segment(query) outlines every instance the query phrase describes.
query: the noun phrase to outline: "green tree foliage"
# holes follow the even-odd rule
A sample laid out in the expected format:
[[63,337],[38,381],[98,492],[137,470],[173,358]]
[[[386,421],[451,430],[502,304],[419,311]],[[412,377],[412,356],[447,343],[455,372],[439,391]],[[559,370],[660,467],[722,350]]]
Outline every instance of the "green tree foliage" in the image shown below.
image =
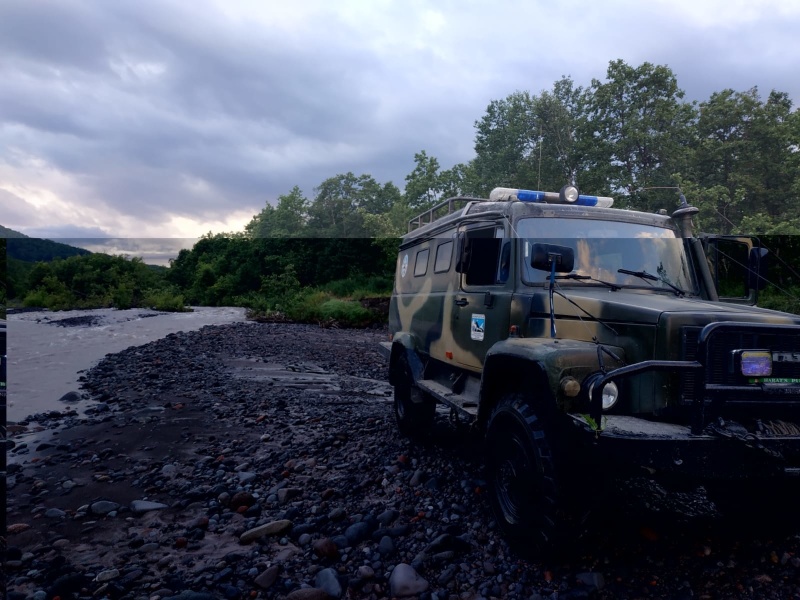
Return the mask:
[[287,195],[279,196],[277,206],[273,206],[267,203],[264,209],[245,226],[245,234],[251,238],[277,238],[296,237],[302,235],[308,219],[309,201],[303,194],[299,187],[295,186]]
[[586,178],[596,186],[603,185],[603,190],[623,197],[621,204],[631,208],[649,211],[664,207],[664,195],[675,198],[674,192],[666,194],[644,188],[674,186],[673,174],[681,172],[686,164],[686,154],[694,112],[693,105],[682,102],[685,93],[679,88],[674,73],[666,66],[656,66],[646,62],[638,67],[632,67],[617,59],[609,64],[606,81],[593,80],[587,98],[583,147],[588,160],[587,169],[592,175]]
[[316,189],[316,196],[309,209],[308,234],[315,237],[346,238],[369,237],[371,233],[365,224],[365,215],[380,215],[388,213],[392,205],[400,196],[399,191],[392,183],[382,186],[371,176],[365,174],[357,176],[351,172],[326,179]]
[[471,165],[479,185],[475,191],[484,196],[495,186],[518,188],[558,190],[566,183],[575,183],[583,171],[585,149],[580,146],[580,132],[585,123],[587,95],[584,89],[575,85],[571,78],[563,77],[553,85],[553,91],[544,91],[538,96],[525,92],[515,92],[504,99],[490,103],[485,116],[475,124],[476,130],[475,149],[477,155]]
[[517,188],[531,187],[537,180],[537,166],[534,152],[539,131],[535,118],[534,97],[528,92],[518,91],[501,100],[495,100],[490,103],[484,116],[475,123],[476,132],[475,145],[476,156],[472,164],[480,184],[479,194],[486,196],[494,186]]
[[798,179],[796,149],[800,140],[794,127],[798,115],[791,112],[791,103],[785,94],[772,91],[766,102],[762,102],[756,88],[743,92],[736,92],[730,89],[712,94],[709,100],[700,104],[689,170],[691,181],[696,184],[703,226],[711,230],[726,233],[734,231],[748,218],[748,225],[756,225],[761,232],[771,228],[770,221],[778,215],[783,223],[800,217],[800,207],[797,202],[786,203],[787,195],[797,197],[797,190],[793,191]]
[[557,190],[566,183],[576,183],[583,171],[583,161],[586,150],[580,147],[580,129],[584,124],[584,115],[587,98],[585,89],[575,86],[573,81],[568,77],[563,77],[554,83],[552,92],[544,90],[539,97],[534,99],[534,112],[539,131],[538,147],[533,151],[538,153],[537,180],[537,189]]
[[149,306],[148,299],[156,292],[174,296],[173,291],[167,288],[163,274],[147,266],[138,258],[129,259],[122,256],[113,256],[101,253],[95,253],[87,255],[74,256],[49,262],[37,262],[26,272],[27,280],[18,295],[25,306],[44,307],[55,309],[113,307],[123,309],[135,307]]
[[419,211],[428,209],[438,201],[442,194],[442,188],[440,180],[439,163],[435,157],[428,156],[425,149],[414,155],[415,168],[406,178],[405,197],[406,205],[413,211]]

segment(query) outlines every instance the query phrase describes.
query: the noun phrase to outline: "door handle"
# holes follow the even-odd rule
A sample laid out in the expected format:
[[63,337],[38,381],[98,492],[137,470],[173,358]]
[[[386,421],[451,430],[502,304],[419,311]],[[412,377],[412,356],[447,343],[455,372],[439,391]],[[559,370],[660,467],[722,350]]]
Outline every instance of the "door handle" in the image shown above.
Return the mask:
[[469,303],[467,299],[456,299],[455,302],[456,305],[460,307],[463,307],[468,305]]

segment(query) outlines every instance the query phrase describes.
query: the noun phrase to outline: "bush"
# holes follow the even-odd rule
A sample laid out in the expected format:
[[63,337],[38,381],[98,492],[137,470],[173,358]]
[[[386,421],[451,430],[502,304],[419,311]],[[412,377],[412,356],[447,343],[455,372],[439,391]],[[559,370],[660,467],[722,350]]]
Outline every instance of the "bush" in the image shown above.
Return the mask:
[[381,296],[390,296],[393,283],[391,277],[375,276],[366,277],[360,276],[353,276],[348,278],[331,282],[327,284],[322,288],[338,298],[348,298],[357,300],[368,297]]
[[175,294],[170,291],[164,290],[149,290],[145,295],[143,305],[149,308],[160,311],[169,312],[190,312],[192,308],[189,308],[185,305],[184,296],[179,294]]
[[374,320],[373,313],[361,306],[358,302],[338,299],[330,299],[322,304],[318,309],[323,321],[332,321],[354,327],[364,327],[370,325]]
[[758,304],[759,307],[796,314],[800,314],[800,288],[796,287],[791,287],[785,293],[772,287],[771,286],[759,293]]
[[327,326],[353,327],[358,328],[365,327],[378,323],[382,323],[386,320],[381,313],[365,308],[357,301],[334,298],[328,291],[320,290],[306,290],[301,293],[295,293],[291,301],[282,305],[276,305],[268,301],[259,303],[251,300],[254,306],[248,311],[248,318],[264,322],[283,322],[288,321],[304,323],[316,323]]

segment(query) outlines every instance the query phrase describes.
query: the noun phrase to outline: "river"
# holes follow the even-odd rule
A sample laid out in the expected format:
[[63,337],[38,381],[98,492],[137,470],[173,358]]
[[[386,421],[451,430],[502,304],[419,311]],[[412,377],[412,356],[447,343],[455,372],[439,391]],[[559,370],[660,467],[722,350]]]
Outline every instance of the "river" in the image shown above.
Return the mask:
[[33,414],[55,410],[62,411],[66,406],[59,399],[66,393],[80,390],[79,373],[97,364],[106,354],[119,352],[129,347],[141,345],[175,332],[197,330],[204,326],[245,321],[245,310],[241,308],[196,307],[192,312],[178,313],[165,313],[144,309],[119,310],[105,309],[50,312],[44,311],[13,313],[7,316],[8,347],[7,422],[16,423]]

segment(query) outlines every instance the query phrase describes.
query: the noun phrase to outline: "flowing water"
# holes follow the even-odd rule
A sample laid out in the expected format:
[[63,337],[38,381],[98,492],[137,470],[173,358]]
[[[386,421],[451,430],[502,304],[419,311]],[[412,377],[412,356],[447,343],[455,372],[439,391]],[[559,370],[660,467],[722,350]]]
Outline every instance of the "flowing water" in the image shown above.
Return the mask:
[[52,312],[48,311],[13,313],[7,316],[7,344],[8,366],[7,421],[13,424],[32,414],[65,409],[65,404],[59,400],[66,393],[80,390],[78,379],[81,372],[95,365],[107,354],[121,351],[131,346],[138,346],[175,332],[196,330],[206,325],[232,323],[246,320],[243,308],[218,308],[200,307],[185,313],[163,313],[145,309],[118,310],[106,309]]

